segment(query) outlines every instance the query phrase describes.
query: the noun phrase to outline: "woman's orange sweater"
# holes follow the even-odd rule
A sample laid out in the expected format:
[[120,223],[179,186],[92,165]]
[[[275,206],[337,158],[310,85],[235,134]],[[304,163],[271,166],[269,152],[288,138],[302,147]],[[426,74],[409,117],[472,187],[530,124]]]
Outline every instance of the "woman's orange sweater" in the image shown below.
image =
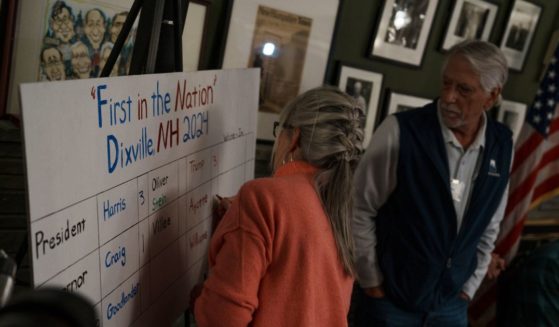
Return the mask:
[[254,180],[247,183],[242,187],[212,238],[209,251],[210,275],[195,306],[195,314],[198,326],[303,326],[307,327],[346,326],[353,280],[345,271],[338,256],[332,229],[314,187],[313,177],[318,170],[305,162],[297,161],[288,163],[279,168],[273,177]]

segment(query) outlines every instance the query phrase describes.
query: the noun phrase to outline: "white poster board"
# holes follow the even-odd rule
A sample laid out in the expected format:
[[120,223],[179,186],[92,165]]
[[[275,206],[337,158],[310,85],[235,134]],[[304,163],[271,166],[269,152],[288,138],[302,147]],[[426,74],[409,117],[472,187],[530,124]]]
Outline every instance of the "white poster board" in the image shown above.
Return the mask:
[[27,171],[30,226],[29,232],[34,287],[55,286],[84,295],[95,304],[102,326],[140,326],[169,325],[187,308],[190,290],[202,278],[211,230],[211,207],[214,194],[233,195],[244,182],[253,178],[259,82],[259,71],[255,69],[166,74],[27,84],[20,86]]

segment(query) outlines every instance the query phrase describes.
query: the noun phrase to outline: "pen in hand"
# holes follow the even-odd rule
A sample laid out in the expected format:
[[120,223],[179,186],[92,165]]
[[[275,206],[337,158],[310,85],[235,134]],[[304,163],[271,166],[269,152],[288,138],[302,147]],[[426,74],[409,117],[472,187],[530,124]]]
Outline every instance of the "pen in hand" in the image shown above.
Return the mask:
[[233,197],[223,197],[217,194],[216,194],[212,212],[213,220],[212,226],[213,230],[214,231],[231,205]]

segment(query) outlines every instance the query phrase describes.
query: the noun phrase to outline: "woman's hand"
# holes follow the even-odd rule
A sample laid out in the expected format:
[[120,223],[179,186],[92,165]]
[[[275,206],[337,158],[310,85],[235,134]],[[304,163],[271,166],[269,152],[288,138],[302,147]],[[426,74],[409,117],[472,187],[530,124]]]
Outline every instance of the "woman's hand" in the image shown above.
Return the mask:
[[214,230],[215,231],[219,223],[222,219],[225,214],[230,207],[234,198],[235,197],[222,197],[216,194],[216,197],[213,206],[212,214],[213,218],[212,223],[212,234]]
[[192,289],[190,293],[189,305],[189,309],[192,314],[194,315],[194,308],[196,300],[201,294],[203,289],[203,283],[197,283]]

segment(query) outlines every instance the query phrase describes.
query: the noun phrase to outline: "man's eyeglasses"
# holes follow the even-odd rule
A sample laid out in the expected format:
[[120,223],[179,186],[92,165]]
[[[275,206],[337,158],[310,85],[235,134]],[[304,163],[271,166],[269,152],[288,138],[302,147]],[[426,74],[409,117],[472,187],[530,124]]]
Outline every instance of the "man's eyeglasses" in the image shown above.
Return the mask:
[[[273,134],[274,138],[275,138],[279,135],[277,131],[280,124],[280,122],[276,121],[274,121],[273,126]],[[289,124],[284,123],[281,127],[284,129],[285,128],[293,128],[293,126]]]

